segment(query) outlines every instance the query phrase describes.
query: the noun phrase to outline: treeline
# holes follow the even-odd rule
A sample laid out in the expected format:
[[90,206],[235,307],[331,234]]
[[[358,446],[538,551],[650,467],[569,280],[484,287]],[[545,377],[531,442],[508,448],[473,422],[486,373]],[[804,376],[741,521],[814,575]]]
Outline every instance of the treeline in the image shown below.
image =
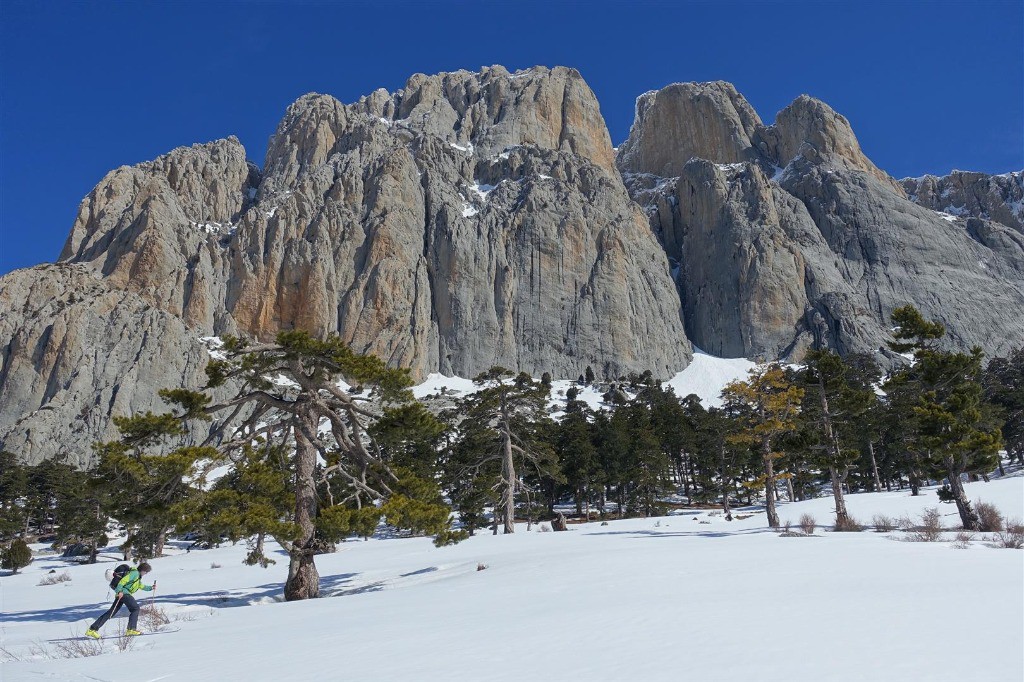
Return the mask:
[[[695,396],[678,396],[648,373],[601,386],[604,405],[595,411],[580,399],[582,386],[573,386],[553,410],[550,381],[495,368],[476,378],[478,390],[432,411],[411,397],[408,371],[389,369],[378,359],[353,353],[336,336],[320,341],[302,332],[283,332],[272,345],[226,339],[221,358],[210,363],[208,385],[201,391],[178,389],[162,393],[174,411],[117,418],[121,439],[95,445],[97,465],[87,472],[56,462],[21,467],[5,452],[0,482],[3,538],[49,535],[57,545],[81,544],[93,558],[106,541],[108,518],[117,519],[127,536],[122,550],[141,558],[158,556],[169,533],[187,534],[198,545],[248,541],[248,562],[268,565],[274,558],[263,551],[265,538],[274,538],[290,559],[286,598],[316,597],[319,582],[313,557],[349,536],[370,536],[383,522],[396,533],[433,535],[437,544],[449,543],[484,528],[511,534],[516,520],[559,519],[555,505],[570,505],[580,517],[656,515],[673,503],[721,505],[728,519],[733,505],[764,502],[770,526],[780,525],[775,502],[832,494],[838,529],[854,528],[843,499],[850,492],[909,488],[915,494],[927,483],[946,481],[940,495],[957,506],[965,529],[977,529],[979,520],[961,484],[964,475],[982,477],[1002,466],[997,453],[1004,447],[1012,460],[1024,464],[1024,349],[984,365],[981,352],[958,353],[939,350],[944,330],[909,307],[895,311],[892,349],[909,360],[884,378],[874,359],[813,350],[799,368],[771,363],[725,388],[721,407],[707,407]],[[209,433],[204,442],[185,441],[189,433]]]

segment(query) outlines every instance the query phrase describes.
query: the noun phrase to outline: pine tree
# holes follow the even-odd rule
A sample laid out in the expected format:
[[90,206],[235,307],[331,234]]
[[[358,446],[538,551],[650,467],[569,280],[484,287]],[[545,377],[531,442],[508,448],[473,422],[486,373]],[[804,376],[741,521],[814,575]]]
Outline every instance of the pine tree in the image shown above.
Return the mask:
[[802,419],[814,422],[820,431],[821,441],[817,461],[828,472],[835,502],[836,528],[841,529],[851,526],[843,492],[843,486],[850,470],[859,457],[858,451],[841,443],[842,435],[850,436],[853,424],[868,410],[875,398],[873,385],[878,379],[878,372],[867,363],[860,363],[860,371],[831,350],[811,350],[807,355],[801,377],[806,390],[804,403],[801,415]]
[[459,409],[448,411],[443,415],[447,424],[447,444],[442,450],[442,460],[439,465],[442,485],[448,493],[454,510],[458,515],[462,526],[472,537],[476,530],[486,525],[485,508],[491,500],[491,494],[499,483],[501,471],[500,461],[489,456],[496,448],[494,431],[485,423],[464,419]]
[[984,372],[983,379],[985,399],[1000,410],[1000,416],[1003,422],[1002,433],[1004,442],[1011,461],[1015,459],[1024,465],[1024,346],[1011,351],[1005,358],[993,358]]
[[391,465],[404,468],[416,476],[425,479],[432,479],[438,474],[438,458],[445,425],[419,401],[402,404],[384,411],[381,417],[370,426],[369,433],[378,446],[382,459]]
[[592,440],[591,413],[584,402],[576,400],[574,396],[567,400],[565,415],[557,426],[555,447],[560,465],[568,486],[572,492],[576,507],[577,516],[584,515],[584,502],[589,516],[590,491],[599,480],[599,470],[595,447]]
[[12,453],[0,450],[0,541],[9,540],[16,533],[24,528],[26,515],[24,501],[29,492],[28,468],[18,462],[16,456]]
[[0,567],[11,570],[16,574],[18,570],[27,566],[32,562],[32,554],[31,550],[24,540],[17,538],[11,541],[0,557]]
[[749,486],[764,486],[769,527],[776,528],[780,526],[776,508],[776,481],[787,475],[775,473],[775,463],[783,454],[775,449],[779,437],[796,429],[796,419],[804,393],[803,389],[791,384],[784,369],[777,362],[756,369],[747,381],[737,381],[726,386],[722,393],[727,409],[739,415],[742,426],[740,431],[729,436],[730,443],[747,444],[758,449],[764,471]]
[[977,530],[979,523],[963,488],[961,477],[964,473],[989,471],[995,468],[1002,435],[987,417],[982,400],[981,369],[983,354],[978,347],[968,353],[941,351],[936,343],[945,333],[941,324],[927,321],[911,305],[893,311],[893,321],[896,326],[895,339],[889,346],[897,352],[912,352],[915,362],[894,373],[887,384],[896,388],[913,387],[915,396],[912,409],[919,422],[918,438],[928,466],[943,473],[947,478],[950,496],[955,501],[965,530]]
[[475,477],[500,462],[500,474],[493,485],[497,532],[497,517],[501,516],[504,534],[513,533],[517,494],[531,492],[523,481],[524,469],[529,468],[535,475],[560,477],[556,456],[545,436],[549,429],[550,418],[547,413],[548,390],[525,373],[515,375],[500,366],[476,376],[474,381],[482,389],[462,399],[461,408],[465,421],[469,422],[474,445],[469,462],[462,463],[466,468],[464,475]]
[[294,461],[284,446],[264,443],[259,446],[247,445],[234,455],[231,469],[216,481],[210,488],[180,502],[174,509],[180,528],[196,534],[198,542],[211,546],[219,544],[222,538],[232,542],[247,540],[250,550],[244,563],[266,567],[275,562],[267,556],[264,550],[265,537],[294,537],[299,531],[288,519],[293,509],[295,500],[292,482],[294,475]]
[[[371,406],[374,401],[385,409],[395,409],[412,402],[408,370],[390,369],[377,357],[354,353],[338,336],[317,339],[302,330],[279,332],[274,343],[251,344],[243,339],[225,338],[223,349],[226,358],[212,361],[207,367],[208,389],[231,386],[235,397],[213,404],[207,394],[181,390],[173,396],[185,412],[180,417],[227,414],[213,434],[227,436],[216,446],[222,454],[235,458],[248,448],[271,447],[288,454],[289,460],[281,469],[291,472],[291,516],[267,530],[289,554],[289,570],[284,592],[286,600],[310,599],[319,595],[319,576],[313,558],[325,542],[333,543],[352,533],[367,535],[389,512],[407,524],[429,519],[428,527],[417,529],[436,534],[435,542],[441,544],[459,539],[450,529],[449,516],[443,504],[430,515],[426,509],[398,514],[407,492],[421,489],[402,478],[384,459],[370,429],[383,416],[382,410]],[[437,508],[439,495],[415,502]],[[339,380],[371,392],[343,389]],[[319,467],[318,458],[327,463]]]
[[[125,545],[140,560],[162,555],[166,535],[177,523],[174,507],[196,490],[196,484],[202,484],[202,469],[204,464],[209,468],[221,458],[215,448],[184,445],[171,449],[171,445],[185,437],[186,431],[183,421],[199,416],[195,413],[180,416],[173,413],[146,413],[127,417],[115,416],[113,420],[121,433],[121,439],[95,445],[98,463],[93,472],[90,500],[84,506],[95,506],[95,512],[80,514],[78,518],[83,519],[90,516],[105,524],[107,515],[112,516],[130,527]],[[164,399],[173,402],[177,393],[162,391]]]
[[620,519],[624,516],[626,509],[626,492],[630,483],[629,465],[630,455],[628,426],[625,414],[617,409],[613,412],[599,410],[594,416],[593,432],[598,462],[604,484],[598,502],[599,511],[604,515],[605,511],[605,504],[614,489]]

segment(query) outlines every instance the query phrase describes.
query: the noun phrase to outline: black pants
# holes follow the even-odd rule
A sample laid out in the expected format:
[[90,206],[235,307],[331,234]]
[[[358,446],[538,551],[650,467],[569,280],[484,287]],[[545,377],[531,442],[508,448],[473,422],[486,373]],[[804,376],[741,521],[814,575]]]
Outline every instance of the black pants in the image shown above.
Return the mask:
[[98,630],[112,617],[119,611],[122,606],[127,606],[129,613],[128,629],[137,629],[140,608],[136,600],[131,594],[124,593],[121,595],[116,595],[114,602],[110,608],[93,623],[90,629],[94,630]]

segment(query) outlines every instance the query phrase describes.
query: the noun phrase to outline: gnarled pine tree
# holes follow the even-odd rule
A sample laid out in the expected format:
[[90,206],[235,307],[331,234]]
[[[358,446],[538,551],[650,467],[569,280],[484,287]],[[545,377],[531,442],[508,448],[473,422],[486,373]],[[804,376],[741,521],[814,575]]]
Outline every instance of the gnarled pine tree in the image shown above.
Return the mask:
[[477,376],[473,381],[482,388],[462,400],[463,419],[469,421],[471,428],[464,429],[476,445],[471,457],[462,456],[460,477],[475,477],[476,473],[490,470],[496,462],[500,464],[500,471],[494,470],[497,477],[492,486],[496,499],[495,515],[502,519],[504,533],[514,533],[516,494],[529,491],[522,479],[523,467],[531,467],[537,475],[559,476],[556,455],[543,436],[550,419],[547,413],[548,389],[525,373],[515,374],[501,367],[496,367]]
[[[279,332],[274,343],[252,343],[236,338],[224,338],[223,359],[214,360],[207,366],[208,389],[227,385],[238,386],[233,398],[214,404],[206,394],[181,391],[179,398],[187,413],[228,414],[211,438],[220,452],[252,465],[252,448],[275,447],[292,457],[285,467],[292,475],[294,510],[286,524],[266,516],[265,528],[289,554],[289,569],[284,594],[288,601],[319,596],[319,576],[314,560],[320,538],[332,543],[355,531],[367,535],[383,517],[412,530],[436,535],[437,545],[457,539],[450,527],[450,511],[433,488],[402,478],[383,460],[369,428],[389,410],[412,402],[408,370],[388,368],[378,357],[354,353],[337,335],[318,340],[302,330]],[[363,388],[348,389],[345,383]]]

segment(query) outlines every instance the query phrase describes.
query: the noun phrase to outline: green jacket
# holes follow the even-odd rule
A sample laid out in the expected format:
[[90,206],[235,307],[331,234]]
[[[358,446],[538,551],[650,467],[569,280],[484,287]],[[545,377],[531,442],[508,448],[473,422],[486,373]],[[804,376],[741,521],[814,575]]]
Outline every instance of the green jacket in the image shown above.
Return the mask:
[[119,582],[115,590],[115,594],[122,594],[124,593],[133,594],[139,590],[150,591],[153,589],[152,585],[143,585],[141,582],[141,575],[137,569],[131,569]]

